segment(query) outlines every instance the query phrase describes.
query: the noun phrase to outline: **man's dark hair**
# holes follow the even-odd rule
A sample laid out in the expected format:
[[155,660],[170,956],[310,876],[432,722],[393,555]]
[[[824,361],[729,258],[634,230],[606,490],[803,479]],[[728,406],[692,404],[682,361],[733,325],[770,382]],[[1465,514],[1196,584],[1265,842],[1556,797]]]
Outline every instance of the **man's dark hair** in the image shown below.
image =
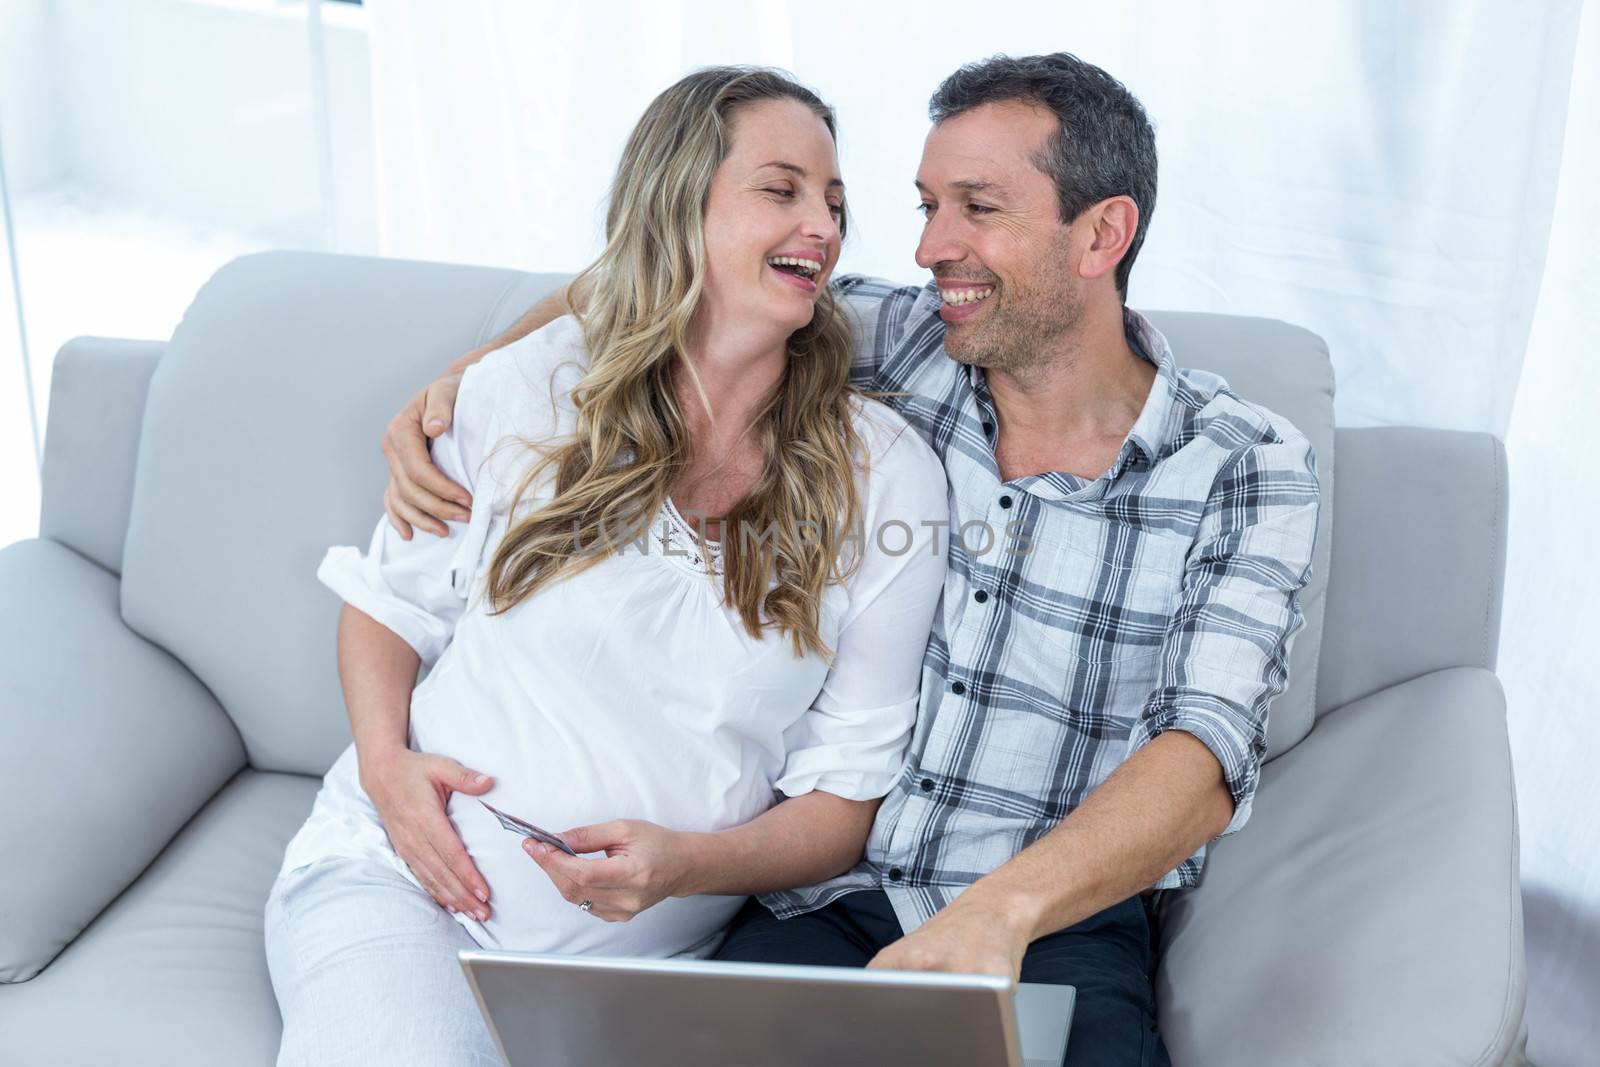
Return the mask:
[[935,124],[983,105],[1014,101],[1037,105],[1052,111],[1060,124],[1033,162],[1055,183],[1061,220],[1070,223],[1087,207],[1112,196],[1128,195],[1139,208],[1135,233],[1114,277],[1125,303],[1130,270],[1142,245],[1155,204],[1157,184],[1157,160],[1154,131],[1140,102],[1109,73],[1066,52],[1014,58],[1002,55],[963,66],[942,82],[930,100],[929,115]]

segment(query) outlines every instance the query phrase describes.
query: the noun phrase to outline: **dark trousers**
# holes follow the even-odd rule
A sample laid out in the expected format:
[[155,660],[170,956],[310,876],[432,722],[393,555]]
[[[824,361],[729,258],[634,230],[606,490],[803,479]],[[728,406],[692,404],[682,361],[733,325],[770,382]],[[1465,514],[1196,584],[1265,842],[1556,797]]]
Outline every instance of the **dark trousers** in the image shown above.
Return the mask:
[[[1022,982],[1075,985],[1076,1000],[1065,1066],[1129,1065],[1170,1067],[1170,1060],[1156,1025],[1153,987],[1152,917],[1145,899],[1137,895],[1031,944],[1020,969]],[[862,967],[883,948],[903,936],[902,928],[884,891],[855,891],[816,911],[781,921],[756,900],[749,900],[733,922],[716,958],[736,961]]]

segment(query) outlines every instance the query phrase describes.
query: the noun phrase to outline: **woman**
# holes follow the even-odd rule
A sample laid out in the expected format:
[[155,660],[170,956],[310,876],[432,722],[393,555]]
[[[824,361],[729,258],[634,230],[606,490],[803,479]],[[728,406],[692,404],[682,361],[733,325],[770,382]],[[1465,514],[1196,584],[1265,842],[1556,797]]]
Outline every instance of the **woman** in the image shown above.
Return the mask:
[[[434,462],[473,494],[471,514],[442,537],[403,539],[381,519],[365,557],[349,546],[330,550],[317,575],[343,598],[338,656],[355,741],[329,772],[309,819],[290,844],[266,908],[269,965],[285,1023],[280,1062],[497,1062],[455,954],[471,947],[617,955],[707,955],[746,895],[813,883],[846,870],[860,857],[874,810],[899,770],[915,715],[920,660],[945,569],[929,535],[947,515],[943,467],[900,417],[849,388],[850,333],[826,286],[846,227],[831,111],[810,91],[769,70],[718,67],[692,74],[655,99],[629,138],[612,191],[605,253],[582,275],[586,308],[484,358],[463,375],[451,429],[433,443]],[[509,833],[481,800],[556,831],[578,857]],[[453,783],[418,789],[425,766],[460,771]],[[441,848],[428,820],[447,818],[460,843]],[[471,786],[466,767],[492,776]],[[412,692],[419,661],[430,673]]]

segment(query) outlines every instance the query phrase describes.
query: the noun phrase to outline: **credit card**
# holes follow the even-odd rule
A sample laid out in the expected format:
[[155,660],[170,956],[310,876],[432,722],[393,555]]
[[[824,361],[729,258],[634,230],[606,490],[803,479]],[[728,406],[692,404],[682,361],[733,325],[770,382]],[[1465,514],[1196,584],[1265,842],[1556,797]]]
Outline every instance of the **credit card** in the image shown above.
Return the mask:
[[556,835],[524,820],[503,812],[480,799],[480,803],[495,816],[504,828],[518,834],[550,845],[576,858],[577,853]]

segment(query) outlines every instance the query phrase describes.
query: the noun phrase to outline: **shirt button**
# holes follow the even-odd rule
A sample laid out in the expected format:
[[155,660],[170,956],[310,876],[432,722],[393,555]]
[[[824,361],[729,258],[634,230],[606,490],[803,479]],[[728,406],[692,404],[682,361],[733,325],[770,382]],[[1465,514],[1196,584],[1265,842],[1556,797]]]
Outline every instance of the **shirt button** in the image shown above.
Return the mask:
[[901,868],[895,867],[888,872],[889,879],[893,882],[900,882],[904,877],[904,873]]
[[974,598],[977,603],[982,604],[986,602],[988,598],[987,592],[983,590],[979,590],[974,594]]
[[1002,495],[999,499],[998,504],[1004,509],[1010,509],[1013,504],[1013,498],[1009,495]]
[[966,687],[961,681],[956,681],[951,684],[951,691],[954,695],[959,696],[963,695],[966,691]]
[[920,781],[920,787],[923,792],[931,792],[934,788],[934,784],[933,779],[925,778]]

